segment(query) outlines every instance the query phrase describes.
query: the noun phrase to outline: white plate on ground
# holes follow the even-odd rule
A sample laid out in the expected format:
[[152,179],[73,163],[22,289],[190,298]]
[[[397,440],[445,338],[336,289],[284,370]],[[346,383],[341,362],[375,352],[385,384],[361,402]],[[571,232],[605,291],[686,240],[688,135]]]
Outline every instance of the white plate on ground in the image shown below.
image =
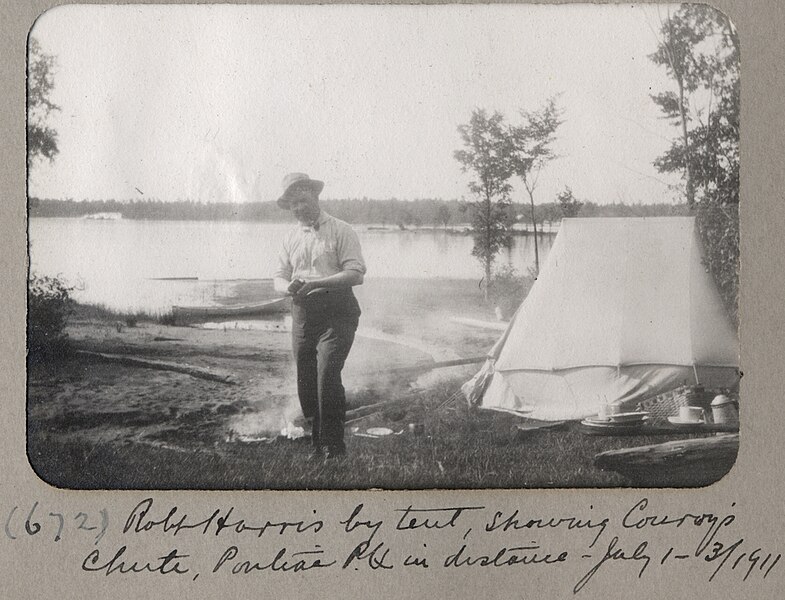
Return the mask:
[[631,422],[640,421],[646,418],[650,414],[647,412],[639,411],[637,412],[632,412],[612,414],[607,415],[609,420],[616,422]]
[[591,427],[613,429],[635,427],[643,424],[643,420],[641,419],[625,422],[614,422],[609,419],[587,418],[581,421],[582,426],[583,425]]
[[367,429],[366,428],[366,433],[376,436],[384,436],[389,435],[395,433],[391,429],[384,427],[372,427]]
[[683,426],[694,425],[702,425],[707,423],[703,419],[696,421],[686,420],[682,420],[680,417],[674,416],[668,418],[668,420],[671,424]]
[[609,418],[591,417],[587,417],[581,421],[582,424],[591,425],[613,425]]

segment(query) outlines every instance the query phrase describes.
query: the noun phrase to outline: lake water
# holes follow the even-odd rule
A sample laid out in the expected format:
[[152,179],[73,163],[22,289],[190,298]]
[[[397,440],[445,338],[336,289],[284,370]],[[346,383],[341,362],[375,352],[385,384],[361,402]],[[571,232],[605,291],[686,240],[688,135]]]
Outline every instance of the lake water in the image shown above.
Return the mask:
[[[277,252],[285,232],[293,225],[250,222],[222,222],[107,220],[56,218],[32,218],[29,225],[31,269],[33,273],[61,277],[76,287],[74,297],[81,302],[99,304],[118,311],[166,312],[174,305],[211,305],[218,298],[231,295],[232,281],[270,278],[275,268]],[[360,238],[370,278],[455,278],[481,280],[483,272],[481,265],[471,254],[473,242],[471,236],[431,230],[407,231],[382,231],[359,224],[356,229]],[[510,264],[523,274],[534,264],[534,243],[532,235],[514,237],[513,247],[498,257],[497,264]],[[540,259],[542,263],[550,248],[552,236],[540,237]]]

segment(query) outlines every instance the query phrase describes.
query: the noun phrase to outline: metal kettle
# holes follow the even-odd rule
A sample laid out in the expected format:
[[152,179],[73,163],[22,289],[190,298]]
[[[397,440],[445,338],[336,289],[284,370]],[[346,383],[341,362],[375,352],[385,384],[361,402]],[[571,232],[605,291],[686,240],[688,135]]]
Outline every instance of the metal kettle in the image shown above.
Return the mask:
[[721,394],[712,399],[711,407],[714,424],[739,424],[739,419],[738,409],[735,402],[726,395]]

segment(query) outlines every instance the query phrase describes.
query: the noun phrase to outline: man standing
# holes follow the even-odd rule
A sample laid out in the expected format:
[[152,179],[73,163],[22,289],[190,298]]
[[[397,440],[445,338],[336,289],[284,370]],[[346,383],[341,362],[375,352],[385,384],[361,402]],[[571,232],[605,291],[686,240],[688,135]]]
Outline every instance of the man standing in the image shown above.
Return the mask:
[[274,283],[276,291],[292,295],[292,344],[297,373],[297,390],[303,414],[312,424],[313,452],[319,456],[326,447],[328,459],[344,455],[345,393],[341,378],[341,372],[352,345],[360,314],[359,306],[351,287],[362,284],[366,269],[357,235],[348,224],[325,213],[319,206],[319,195],[323,188],[323,182],[311,179],[305,173],[291,173],[283,179],[283,195],[276,201],[280,207],[291,211],[299,223],[286,235],[280,253]]

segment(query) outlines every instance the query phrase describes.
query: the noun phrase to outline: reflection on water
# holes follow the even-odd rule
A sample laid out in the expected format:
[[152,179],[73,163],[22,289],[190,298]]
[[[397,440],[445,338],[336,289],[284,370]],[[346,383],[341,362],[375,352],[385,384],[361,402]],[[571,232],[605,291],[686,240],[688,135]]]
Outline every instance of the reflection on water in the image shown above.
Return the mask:
[[[103,305],[114,310],[165,313],[174,305],[208,305],[233,299],[238,280],[270,278],[275,268],[277,253],[285,232],[293,225],[243,222],[202,222],[34,218],[29,221],[31,271],[41,275],[61,276],[77,288],[74,294],[77,301]],[[391,278],[444,278],[481,279],[482,266],[471,254],[473,242],[471,236],[435,231],[368,230],[366,226],[357,226],[370,277]],[[524,273],[534,264],[534,246],[532,237],[515,237],[513,247],[498,258]],[[540,241],[540,259],[542,263],[553,239],[545,235]]]

